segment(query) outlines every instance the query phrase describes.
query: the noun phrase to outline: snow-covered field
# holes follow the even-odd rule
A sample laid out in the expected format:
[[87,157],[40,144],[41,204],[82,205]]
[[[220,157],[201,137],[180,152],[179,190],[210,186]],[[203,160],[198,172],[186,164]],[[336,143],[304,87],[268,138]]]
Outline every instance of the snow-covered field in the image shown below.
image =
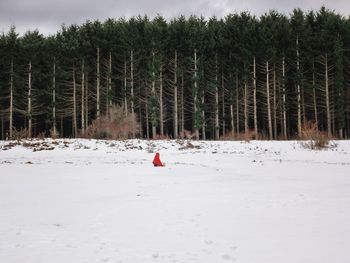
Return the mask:
[[[0,142],[0,262],[9,263],[17,262],[21,263],[138,262],[209,262],[318,263],[350,263],[350,141],[336,141],[337,147],[320,151],[314,151],[303,148],[300,142],[270,142],[266,141],[230,142],[146,141],[133,140],[122,142],[87,140],[28,141],[23,145],[12,146],[7,142]],[[151,163],[155,151],[160,151],[161,160],[166,162],[166,167],[154,168]]]

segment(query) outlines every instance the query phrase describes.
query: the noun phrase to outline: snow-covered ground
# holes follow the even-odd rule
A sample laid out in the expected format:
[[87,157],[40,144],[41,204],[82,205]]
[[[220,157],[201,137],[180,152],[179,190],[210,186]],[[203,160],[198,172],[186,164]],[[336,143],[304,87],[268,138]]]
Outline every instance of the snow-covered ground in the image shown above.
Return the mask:
[[[7,142],[0,142],[0,262],[16,263],[143,262],[209,262],[318,263],[350,263],[350,141],[336,141],[337,147],[320,151],[307,150],[298,142],[270,142],[266,141],[236,142],[156,141],[131,140],[123,142],[87,140],[28,141],[23,145],[12,146]],[[166,167],[154,168],[151,163],[155,151],[160,151],[161,160],[166,162]]]

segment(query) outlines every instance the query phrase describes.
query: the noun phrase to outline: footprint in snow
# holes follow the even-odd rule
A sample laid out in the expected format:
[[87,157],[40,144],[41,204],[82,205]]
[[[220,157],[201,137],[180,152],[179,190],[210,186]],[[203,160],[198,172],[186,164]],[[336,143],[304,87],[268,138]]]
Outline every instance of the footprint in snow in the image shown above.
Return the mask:
[[236,261],[236,259],[230,255],[229,254],[225,254],[221,256],[223,257],[222,258],[226,260],[235,261]]
[[201,251],[207,254],[212,254],[212,252],[211,251],[207,249],[204,249]]
[[205,240],[204,242],[206,243],[204,244],[211,245],[213,244],[213,241],[211,240]]
[[231,249],[232,250],[234,251],[237,250],[238,246],[232,246]]
[[155,259],[159,258],[159,254],[157,253],[153,253],[152,256],[153,259]]

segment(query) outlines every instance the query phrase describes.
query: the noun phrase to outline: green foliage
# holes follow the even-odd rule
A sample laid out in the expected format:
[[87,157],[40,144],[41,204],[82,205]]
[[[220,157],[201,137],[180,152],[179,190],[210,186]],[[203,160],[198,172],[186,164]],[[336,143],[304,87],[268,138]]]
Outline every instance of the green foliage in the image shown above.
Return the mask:
[[[187,17],[179,16],[168,21],[159,15],[152,19],[145,16],[139,16],[128,19],[108,19],[104,22],[96,21],[87,21],[81,25],[65,25],[54,35],[45,37],[37,31],[29,31],[20,37],[14,26],[0,36],[0,115],[4,122],[3,130],[9,130],[9,100],[10,66],[12,61],[14,65],[13,79],[14,89],[14,125],[16,129],[25,128],[26,118],[33,118],[36,132],[48,132],[52,125],[52,110],[55,105],[57,112],[56,119],[61,119],[61,135],[71,136],[72,108],[72,68],[75,67],[77,108],[78,118],[82,115],[80,111],[83,104],[88,107],[86,115],[90,121],[96,117],[96,49],[100,49],[100,74],[101,104],[105,104],[109,101],[120,104],[126,101],[130,110],[131,99],[143,129],[147,126],[145,122],[146,117],[152,125],[159,125],[160,101],[160,72],[163,79],[165,129],[172,133],[174,70],[174,55],[176,50],[177,58],[177,75],[178,101],[184,96],[184,127],[200,129],[203,121],[201,113],[204,111],[209,130],[213,123],[213,113],[216,109],[213,95],[218,88],[220,95],[220,123],[231,123],[231,106],[236,112],[232,116],[242,123],[242,86],[248,85],[248,97],[249,125],[252,125],[252,62],[256,58],[258,91],[257,96],[259,125],[263,131],[267,126],[264,111],[266,107],[264,62],[269,61],[272,69],[276,69],[277,86],[277,110],[281,111],[282,86],[286,88],[286,100],[289,135],[296,131],[296,103],[295,85],[300,84],[303,88],[304,111],[305,121],[314,117],[314,98],[319,112],[319,128],[325,128],[324,95],[324,75],[323,58],[327,54],[329,65],[331,103],[335,111],[335,130],[343,129],[350,133],[349,110],[350,97],[349,84],[350,53],[347,46],[350,40],[350,20],[323,7],[318,11],[305,12],[296,8],[288,17],[273,10],[257,18],[247,12],[228,15],[224,18],[206,18],[194,16]],[[27,97],[28,65],[30,61],[32,65],[33,103],[33,111],[29,117],[26,111]],[[88,87],[88,98],[81,99],[82,60],[84,63],[84,74]],[[56,78],[56,104],[52,102],[53,78]],[[281,64],[283,58],[286,64],[286,77],[282,80]],[[133,69],[134,98],[131,98],[131,65]],[[300,56],[300,70],[296,69],[296,52],[297,48]],[[112,92],[107,92],[109,76],[112,80]],[[109,54],[111,54],[112,66],[111,75],[108,68]],[[197,57],[197,73],[194,72],[194,51]],[[182,75],[184,79],[183,94],[179,93]],[[277,126],[281,126],[281,114],[277,114]],[[239,105],[235,105],[237,92]],[[316,91],[316,98],[312,97],[312,91]],[[54,63],[56,68],[55,76],[53,72]],[[133,51],[132,66],[130,55]],[[194,105],[198,111],[193,113]],[[236,75],[238,89],[236,91]],[[201,103],[204,96],[205,103]]]

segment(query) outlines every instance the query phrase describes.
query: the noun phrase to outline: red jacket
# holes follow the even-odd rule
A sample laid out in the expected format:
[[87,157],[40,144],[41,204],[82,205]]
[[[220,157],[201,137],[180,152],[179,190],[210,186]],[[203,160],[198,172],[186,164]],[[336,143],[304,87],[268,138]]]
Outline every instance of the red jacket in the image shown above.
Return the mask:
[[159,157],[159,153],[156,153],[155,158],[154,156],[153,164],[155,167],[160,166],[164,166],[164,165],[161,161]]

